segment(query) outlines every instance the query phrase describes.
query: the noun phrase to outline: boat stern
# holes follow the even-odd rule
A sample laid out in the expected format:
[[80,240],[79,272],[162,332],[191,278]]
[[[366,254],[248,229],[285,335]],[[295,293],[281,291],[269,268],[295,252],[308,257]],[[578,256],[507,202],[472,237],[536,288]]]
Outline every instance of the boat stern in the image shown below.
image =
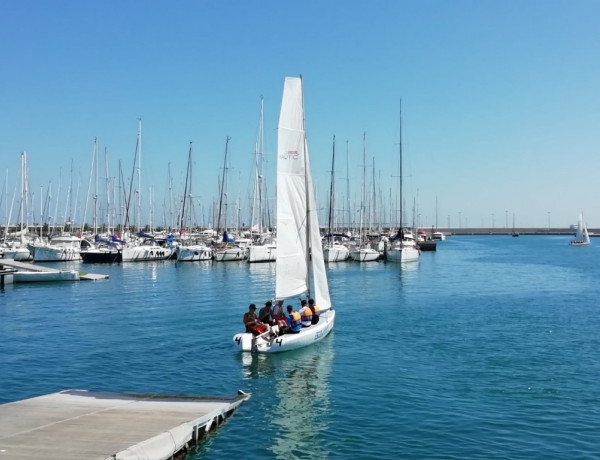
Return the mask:
[[237,333],[233,338],[234,345],[238,351],[252,351],[253,341],[253,335],[250,333]]

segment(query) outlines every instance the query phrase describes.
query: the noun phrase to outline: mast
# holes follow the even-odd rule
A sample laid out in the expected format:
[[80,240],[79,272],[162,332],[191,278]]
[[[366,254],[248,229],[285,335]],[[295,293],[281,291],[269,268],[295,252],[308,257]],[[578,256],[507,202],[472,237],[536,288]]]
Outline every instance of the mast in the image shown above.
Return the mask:
[[94,191],[93,200],[94,204],[93,225],[93,232],[95,236],[97,233],[97,204],[98,194],[97,190],[98,182],[98,169],[97,165],[98,157],[98,147],[97,138],[95,138],[94,143],[93,163],[94,179]]
[[184,189],[184,193],[182,209],[180,217],[179,229],[180,233],[184,228],[184,220],[186,200],[188,199],[188,182],[190,186],[189,194],[191,195],[191,175],[192,153],[192,144],[191,140],[189,144],[188,163],[185,184]]
[[352,218],[353,217],[350,204],[350,197],[349,174],[349,142],[347,139],[346,144],[346,195],[348,214],[348,236],[352,235],[351,234],[351,230]]
[[361,198],[360,215],[359,238],[360,245],[362,248],[363,240],[363,219],[365,198],[366,190],[365,191],[366,169],[366,131],[363,134],[363,166],[362,175]]
[[262,188],[263,178],[263,163],[264,135],[264,103],[262,95],[261,98],[260,116],[259,129],[258,156],[258,175],[257,179],[258,183],[258,205],[259,227],[260,234],[262,235],[263,231],[263,213],[262,204],[263,198],[262,194],[263,186]]
[[20,213],[21,217],[20,222],[20,239],[22,243],[24,241],[23,232],[23,225],[25,206],[25,198],[27,194],[27,189],[26,166],[27,168],[26,161],[26,153],[24,150],[21,155],[21,194]]
[[141,226],[141,171],[142,165],[141,161],[142,157],[142,121],[140,117],[138,120],[138,166],[137,170],[138,184],[137,195],[138,193],[136,218],[138,230]]
[[333,224],[334,202],[334,183],[335,173],[334,175],[335,167],[335,134],[333,137],[332,160],[331,171],[330,192],[329,203],[328,230],[328,235],[330,245],[333,239],[332,236]]
[[399,220],[399,230],[398,237],[402,240],[404,235],[403,226],[403,181],[402,176],[403,172],[402,167],[402,115],[401,100],[400,98],[399,119],[399,209],[400,213]]
[[220,196],[218,212],[217,225],[217,238],[220,233],[221,227],[221,220],[223,212],[223,207],[225,206],[225,214],[224,218],[225,222],[224,227],[226,231],[227,211],[226,206],[226,198],[225,201],[225,205],[223,202],[226,197],[226,191],[227,183],[226,179],[227,175],[227,166],[228,148],[228,144],[230,140],[230,136],[226,136],[226,140],[225,153],[224,157],[223,170],[223,174],[221,178],[220,190]]
[[111,209],[110,204],[111,200],[110,199],[110,187],[109,168],[107,148],[105,147],[105,178],[106,202],[106,219],[107,231],[110,235],[110,221],[111,223],[110,214]]
[[306,251],[305,253],[307,270],[306,271],[306,275],[307,297],[311,298],[311,287],[310,283],[311,273],[312,272],[310,260],[311,248],[311,240],[310,236],[311,226],[310,212],[317,212],[314,210],[310,209],[310,194],[314,192],[310,189],[310,185],[308,178],[308,150],[306,136],[304,101],[303,80],[300,74],[301,96],[301,111],[302,115],[301,124],[301,129],[303,146],[304,174],[305,191],[306,221],[306,226],[305,230],[306,234]]

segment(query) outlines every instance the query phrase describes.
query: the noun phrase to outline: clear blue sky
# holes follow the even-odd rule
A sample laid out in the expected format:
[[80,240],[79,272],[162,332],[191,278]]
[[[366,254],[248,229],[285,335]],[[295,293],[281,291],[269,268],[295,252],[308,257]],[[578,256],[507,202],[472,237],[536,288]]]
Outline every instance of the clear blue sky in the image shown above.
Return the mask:
[[[458,226],[459,212],[463,226],[511,225],[514,212],[517,226],[561,226],[575,223],[582,210],[589,227],[600,227],[597,178],[600,165],[600,6],[598,0],[414,1],[101,1],[5,1],[0,4],[0,181],[3,185],[8,168],[9,202],[19,175],[20,151],[27,151],[31,188],[39,204],[40,187],[52,182],[54,200],[61,175],[63,201],[73,161],[81,201],[87,189],[94,137],[98,137],[101,154],[107,148],[112,176],[116,176],[119,159],[128,181],[134,158],[138,116],[143,119],[142,188],[146,204],[151,187],[155,205],[155,224],[160,224],[169,163],[179,194],[183,189],[189,140],[194,142],[194,195],[208,208],[217,195],[217,177],[221,172],[226,136],[231,136],[230,198],[248,199],[261,94],[265,100],[266,176],[274,185],[276,129],[284,77],[303,74],[309,148],[321,203],[327,202],[332,136],[337,138],[337,178],[340,195],[345,195],[345,141],[349,141],[352,202],[359,198],[362,156],[362,135],[366,131],[368,163],[374,161],[379,193],[396,195],[398,162],[399,101],[402,97],[405,198],[411,208],[414,199],[422,226],[434,225],[437,212],[439,226]],[[0,208],[0,222],[4,222],[6,198]]]

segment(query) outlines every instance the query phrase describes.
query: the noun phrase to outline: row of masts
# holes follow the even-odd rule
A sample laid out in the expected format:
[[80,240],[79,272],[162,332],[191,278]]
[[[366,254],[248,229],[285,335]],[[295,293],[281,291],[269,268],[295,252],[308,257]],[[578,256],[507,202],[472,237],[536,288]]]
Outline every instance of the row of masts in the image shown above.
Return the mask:
[[[119,160],[117,178],[111,176],[108,151],[104,149],[104,192],[99,185],[100,167],[98,140],[94,139],[92,155],[92,162],[84,208],[78,199],[81,182],[80,178],[73,193],[73,163],[65,201],[64,219],[60,219],[59,203],[61,203],[62,173],[59,180],[54,212],[50,215],[53,198],[52,182],[47,185],[45,195],[42,187],[40,192],[38,217],[34,206],[35,194],[30,193],[26,152],[22,152],[21,169],[21,198],[18,220],[22,227],[33,226],[36,221],[41,233],[43,227],[71,231],[88,229],[95,233],[117,231],[128,229],[151,231],[157,228],[172,231],[195,227],[214,228],[220,231],[231,227],[237,230],[247,227],[260,233],[272,227],[272,210],[274,199],[269,199],[263,170],[264,106],[261,97],[259,132],[255,147],[254,176],[249,220],[242,218],[241,201],[238,197],[233,214],[230,209],[227,185],[229,165],[228,148],[230,137],[226,138],[225,151],[222,172],[219,178],[219,198],[209,206],[208,212],[196,211],[203,203],[192,194],[192,143],[189,144],[188,159],[183,196],[177,206],[170,163],[168,163],[168,203],[164,203],[162,216],[163,226],[155,226],[153,195],[153,187],[148,188],[148,224],[142,224],[142,123],[139,119],[133,168],[127,187]],[[403,201],[400,180],[399,195],[394,206],[390,206],[388,219],[382,217],[386,215],[383,190],[378,189],[374,157],[372,161],[371,185],[367,187],[367,158],[366,133],[363,133],[363,155],[360,206],[351,206],[349,144],[346,140],[346,200],[341,200],[342,208],[337,207],[334,182],[335,160],[335,135],[333,143],[330,192],[327,206],[321,207],[327,211],[328,232],[361,233],[367,231],[380,231],[385,227],[401,227],[403,222],[409,222],[403,211],[406,207]],[[8,199],[8,169],[0,204],[6,199],[5,227],[9,226],[12,219],[15,190],[9,212]],[[88,223],[91,217],[91,225],[74,225],[82,214],[81,222]],[[415,220],[415,205],[413,205],[413,228],[419,224]],[[236,213],[236,218],[230,219],[234,224],[228,226],[228,217]],[[392,189],[389,190],[389,204],[393,202]],[[399,166],[399,178],[403,177],[401,160]]]

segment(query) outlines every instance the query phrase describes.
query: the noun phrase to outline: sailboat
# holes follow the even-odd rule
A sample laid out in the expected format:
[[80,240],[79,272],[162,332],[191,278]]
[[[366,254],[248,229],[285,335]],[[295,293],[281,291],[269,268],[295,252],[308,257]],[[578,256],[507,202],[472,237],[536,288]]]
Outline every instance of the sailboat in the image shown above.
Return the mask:
[[513,214],[512,237],[519,237],[519,233],[516,231],[515,226],[515,215],[513,212]]
[[[335,314],[330,300],[317,215],[317,211],[304,126],[303,86],[301,77],[286,77],[284,87],[278,130],[277,187],[277,238],[278,251],[276,262],[275,298],[284,302],[304,295],[314,298],[320,311],[319,323],[302,328],[301,332],[284,334],[273,338],[267,332],[255,337],[250,333],[238,333],[233,338],[235,345],[240,351],[255,351],[261,353],[282,352],[308,346],[323,339],[334,328]],[[272,330],[279,332],[275,325]]]
[[364,242],[365,234],[363,227],[365,208],[365,201],[366,193],[365,189],[366,171],[366,133],[363,133],[363,170],[362,177],[361,200],[360,214],[359,237],[359,241],[357,245],[350,249],[350,258],[355,261],[364,262],[377,261],[379,258],[379,252],[374,249],[368,244]]
[[[246,259],[248,263],[265,262],[271,262],[276,260],[277,247],[276,240],[270,232],[266,231],[263,226],[263,198],[266,194],[266,187],[263,178],[263,167],[262,167],[264,136],[263,128],[264,124],[264,110],[263,101],[261,97],[261,104],[259,130],[258,141],[255,147],[254,195],[252,202],[252,215],[250,229],[250,233],[252,237],[252,244],[246,248]],[[254,235],[255,230],[257,234]]]
[[332,166],[331,172],[330,193],[329,208],[327,241],[323,248],[324,258],[325,262],[335,262],[348,260],[349,254],[349,250],[347,246],[342,243],[341,238],[345,238],[345,235],[333,235],[333,226],[335,207],[334,183],[335,171],[335,135],[333,141]]
[[[402,140],[401,117],[401,105],[400,107],[400,131],[399,154],[399,199],[400,213],[399,220],[400,220],[398,233],[392,239],[391,245],[386,252],[387,261],[392,262],[409,262],[418,261],[421,251],[417,246],[414,238],[411,232],[405,231],[403,224],[403,191],[402,168]],[[414,215],[414,205],[413,207],[413,217]],[[414,216],[413,218],[413,226],[414,224]]]
[[179,225],[181,238],[181,244],[175,248],[175,252],[177,257],[177,261],[181,262],[188,261],[196,261],[213,260],[212,248],[205,242],[201,239],[194,240],[189,234],[189,228],[186,228],[185,222],[186,210],[186,202],[188,206],[188,213],[191,214],[192,202],[192,196],[191,192],[192,184],[192,142],[189,143],[188,163],[184,191],[183,203],[181,212]]
[[575,239],[568,243],[573,246],[579,246],[590,245],[590,238],[588,233],[587,228],[583,220],[583,215],[584,214],[580,213],[578,223]]

